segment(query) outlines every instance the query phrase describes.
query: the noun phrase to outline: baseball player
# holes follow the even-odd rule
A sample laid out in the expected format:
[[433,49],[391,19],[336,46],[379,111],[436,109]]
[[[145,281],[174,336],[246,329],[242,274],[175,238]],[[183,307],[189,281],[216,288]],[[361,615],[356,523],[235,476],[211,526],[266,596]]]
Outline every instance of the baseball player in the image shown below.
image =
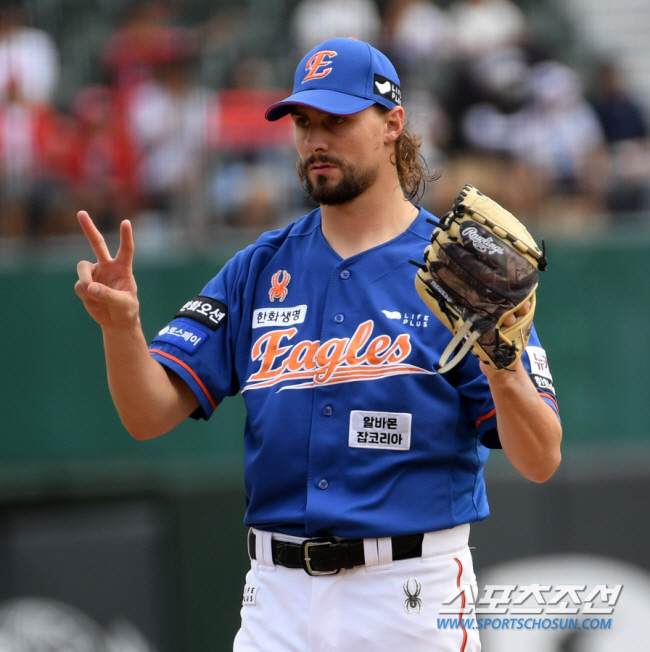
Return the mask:
[[[267,233],[237,255],[171,318],[148,346],[141,328],[132,265],[134,246],[130,223],[122,222],[119,249],[114,259],[87,212],[78,217],[98,261],[79,263],[76,290],[89,313],[102,326],[110,389],[122,421],[134,438],[147,439],[163,434],[189,416],[208,420],[224,398],[242,392],[246,404],[245,445],[246,522],[251,566],[244,591],[241,627],[234,644],[235,651],[356,652],[383,650],[479,651],[478,631],[469,628],[437,629],[437,616],[444,600],[476,583],[468,544],[469,524],[489,515],[483,472],[490,448],[501,447],[518,472],[536,482],[546,481],[559,465],[561,429],[544,351],[534,331],[512,371],[496,371],[469,354],[448,373],[437,373],[437,363],[452,334],[426,307],[414,287],[414,269],[408,259],[420,258],[431,237],[431,215],[411,201],[424,179],[415,141],[405,129],[398,74],[388,59],[365,42],[334,38],[312,49],[297,66],[293,94],[267,111],[268,120],[293,119],[301,179],[320,207],[284,229]],[[510,321],[528,311],[527,303]]]

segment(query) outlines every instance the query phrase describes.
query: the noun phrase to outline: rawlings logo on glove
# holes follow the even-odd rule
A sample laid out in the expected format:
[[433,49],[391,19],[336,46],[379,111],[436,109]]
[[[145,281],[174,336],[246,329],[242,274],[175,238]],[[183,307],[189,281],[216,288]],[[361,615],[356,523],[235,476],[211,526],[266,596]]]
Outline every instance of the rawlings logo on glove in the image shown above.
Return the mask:
[[[524,226],[510,213],[470,185],[466,185],[454,204],[453,209],[442,218],[432,234],[431,243],[424,251],[424,263],[415,263],[419,268],[415,278],[416,289],[426,305],[455,335],[441,356],[439,373],[444,373],[457,365],[470,350],[481,360],[495,369],[512,368],[524,350],[530,334],[535,307],[535,293],[538,282],[538,271],[546,269],[546,258]],[[526,315],[517,314],[527,303],[530,307]],[[510,325],[504,326],[510,314],[516,317]]]
[[476,250],[482,253],[488,253],[492,255],[496,253],[500,254],[504,254],[504,249],[495,243],[492,238],[479,235],[478,230],[475,226],[471,226],[464,229],[460,228],[461,236],[470,240]]

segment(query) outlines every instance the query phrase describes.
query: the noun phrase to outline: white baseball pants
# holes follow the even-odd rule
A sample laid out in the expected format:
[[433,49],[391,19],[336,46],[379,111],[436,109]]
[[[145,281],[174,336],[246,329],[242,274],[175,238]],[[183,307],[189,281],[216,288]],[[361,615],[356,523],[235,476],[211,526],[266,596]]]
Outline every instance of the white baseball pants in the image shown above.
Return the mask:
[[[311,577],[303,569],[289,569],[272,563],[271,538],[297,542],[302,539],[256,530],[256,557],[247,576],[242,609],[242,624],[233,644],[235,652],[480,652],[478,630],[465,628],[458,614],[438,615],[442,603],[461,587],[472,585],[476,596],[476,582],[468,543],[469,525],[463,525],[452,529],[424,534],[422,557],[392,562],[391,539],[364,539],[365,565],[331,575]],[[438,619],[457,620],[461,626],[443,628]],[[461,605],[458,598],[453,606]]]

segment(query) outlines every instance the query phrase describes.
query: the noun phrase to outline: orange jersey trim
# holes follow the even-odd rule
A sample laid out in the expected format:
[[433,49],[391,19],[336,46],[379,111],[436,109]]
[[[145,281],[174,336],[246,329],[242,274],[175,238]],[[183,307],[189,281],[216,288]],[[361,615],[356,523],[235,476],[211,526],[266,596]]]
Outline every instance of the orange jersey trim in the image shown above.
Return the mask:
[[150,349],[150,353],[155,353],[175,362],[188,372],[199,386],[205,395],[213,409],[216,409],[217,405],[203,383],[197,375],[186,363],[172,355],[157,349]]
[[[483,422],[493,417],[496,413],[496,407],[489,412],[482,416],[477,420],[475,425],[477,429]],[[552,403],[557,413],[559,414],[559,407],[557,401],[554,396],[548,393],[544,392],[538,392],[541,397],[549,399]]]
[[[463,615],[466,605],[466,599],[465,592],[461,590],[461,611],[459,615],[459,620],[462,632],[463,632],[463,640],[460,648],[460,652],[465,652],[468,639],[468,634],[463,619]],[[463,570],[462,562],[458,558],[454,558],[454,561],[458,564],[457,586],[460,590],[461,586],[461,581]]]
[[549,399],[552,403],[557,413],[559,414],[559,406],[555,397],[552,395],[546,392],[539,392],[540,396]]
[[494,416],[496,413],[496,408],[493,408],[491,411],[480,417],[479,418],[476,422],[476,428],[478,428],[481,424],[482,423],[487,420]]

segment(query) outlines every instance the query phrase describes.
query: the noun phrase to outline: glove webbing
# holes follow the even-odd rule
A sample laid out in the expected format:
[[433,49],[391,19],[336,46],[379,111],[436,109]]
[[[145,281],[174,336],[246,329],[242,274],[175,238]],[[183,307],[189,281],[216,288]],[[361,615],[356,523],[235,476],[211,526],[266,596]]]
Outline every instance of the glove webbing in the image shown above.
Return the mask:
[[[452,368],[469,352],[476,341],[482,334],[478,331],[471,331],[472,324],[469,320],[464,322],[462,326],[454,336],[445,349],[442,354],[439,362],[440,366],[437,372],[441,374]],[[454,350],[464,338],[465,342],[451,360],[448,360]]]

